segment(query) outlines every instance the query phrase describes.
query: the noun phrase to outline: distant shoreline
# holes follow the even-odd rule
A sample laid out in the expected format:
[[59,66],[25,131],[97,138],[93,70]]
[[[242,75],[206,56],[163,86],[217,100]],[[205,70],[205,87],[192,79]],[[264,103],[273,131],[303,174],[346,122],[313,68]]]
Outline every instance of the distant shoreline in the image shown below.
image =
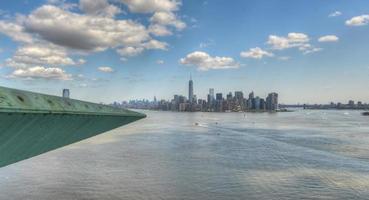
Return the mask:
[[284,112],[294,112],[294,110],[282,109],[283,110],[269,111],[237,111],[239,112],[231,111],[218,112],[214,111],[186,111],[180,112],[182,111],[163,110],[152,109],[142,108],[124,108],[127,109],[141,110],[152,111],[171,112],[176,113],[271,113],[269,114]]

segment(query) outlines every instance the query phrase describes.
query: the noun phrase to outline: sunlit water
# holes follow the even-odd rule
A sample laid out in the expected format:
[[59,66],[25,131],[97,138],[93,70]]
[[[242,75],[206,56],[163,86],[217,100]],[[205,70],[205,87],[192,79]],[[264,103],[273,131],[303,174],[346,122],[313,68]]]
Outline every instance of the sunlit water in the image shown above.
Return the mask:
[[266,113],[180,113],[147,111],[148,118],[120,128],[82,142],[0,169],[0,199],[124,199],[290,199],[369,199],[369,117],[361,116],[359,111],[309,111],[299,110],[295,112],[270,114]]

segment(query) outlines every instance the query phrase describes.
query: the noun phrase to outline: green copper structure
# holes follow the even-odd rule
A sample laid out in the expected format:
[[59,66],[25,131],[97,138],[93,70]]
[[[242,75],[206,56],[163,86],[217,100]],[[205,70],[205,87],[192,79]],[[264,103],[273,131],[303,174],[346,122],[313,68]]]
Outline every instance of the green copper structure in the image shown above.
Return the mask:
[[82,101],[18,90],[0,87],[0,167],[4,166],[59,148],[82,140],[146,117],[146,115],[128,110],[116,108],[109,106],[91,103]]

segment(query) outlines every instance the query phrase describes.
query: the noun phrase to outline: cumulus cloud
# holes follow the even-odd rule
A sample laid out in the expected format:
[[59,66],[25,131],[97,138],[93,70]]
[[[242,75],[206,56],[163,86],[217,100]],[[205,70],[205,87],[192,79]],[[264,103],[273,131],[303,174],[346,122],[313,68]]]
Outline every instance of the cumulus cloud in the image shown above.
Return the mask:
[[71,80],[72,75],[68,74],[63,70],[60,68],[48,68],[40,66],[36,66],[34,67],[23,69],[18,69],[13,72],[9,77],[12,78],[32,79],[48,79],[67,80]]
[[149,41],[138,46],[130,46],[118,49],[117,48],[117,53],[122,56],[127,57],[131,57],[136,56],[140,54],[146,49],[156,49],[167,50],[167,48],[168,44],[164,42],[161,42],[153,39]]
[[186,23],[181,20],[175,13],[181,5],[181,0],[119,0],[123,3],[128,6],[129,10],[136,13],[153,13],[153,16],[150,18],[151,24],[149,28],[150,33],[156,36],[165,36],[172,35],[172,32],[165,26],[170,26],[174,28],[179,31],[183,30],[187,26]]
[[[65,71],[58,71],[59,67],[84,64],[87,61],[81,58],[77,60],[72,59],[68,54],[77,54],[79,53],[88,54],[109,49],[114,49],[120,55],[125,56],[120,59],[124,60],[128,57],[138,55],[147,50],[156,49],[163,50],[167,50],[169,45],[166,43],[155,39],[154,36],[164,36],[173,35],[172,30],[180,31],[187,26],[175,13],[181,5],[181,0],[119,0],[115,1],[103,0],[80,0],[78,4],[70,3],[66,0],[47,0],[47,5],[40,6],[27,15],[17,15],[14,19],[4,20],[0,20],[0,32],[11,38],[20,45],[12,57],[6,60],[6,65],[15,68],[12,77],[33,77],[33,73],[41,73],[40,78],[67,80],[65,75],[63,79],[57,76],[47,76],[46,73],[52,73],[66,74]],[[123,11],[116,5],[120,3],[126,4],[131,12],[151,14],[148,27],[139,22],[128,19],[115,19],[116,15]]]
[[342,12],[338,11],[336,11],[331,13],[330,12],[329,17],[335,17],[343,15],[342,14]]
[[340,39],[336,36],[334,35],[325,35],[327,36],[323,36],[318,39],[319,42],[336,42]]
[[300,46],[310,41],[309,37],[306,34],[302,33],[296,33],[292,32],[287,35],[287,37],[283,37],[274,35],[270,35],[268,39],[267,44],[271,45],[273,49],[281,50],[289,48],[296,47]]
[[143,47],[147,49],[154,49],[167,50],[167,48],[168,44],[164,42],[159,41],[154,39],[151,40],[142,44]]
[[31,35],[25,32],[25,31],[24,27],[15,23],[10,22],[0,21],[0,33],[2,33],[13,39],[15,41],[27,43],[31,43],[33,40]]
[[149,26],[149,32],[154,35],[157,36],[168,36],[173,34],[167,27],[162,25],[157,24],[153,24]]
[[78,64],[71,58],[67,56],[67,52],[62,48],[51,45],[26,45],[18,48],[13,57],[7,60],[7,66],[18,68],[25,68],[32,67],[40,65],[46,65],[59,66],[74,65]]
[[164,64],[164,61],[162,60],[157,60],[156,63],[160,65]]
[[351,26],[363,26],[368,24],[369,22],[369,15],[360,15],[362,16],[357,16],[350,19],[345,22],[346,25]]
[[256,48],[251,48],[247,51],[244,51],[240,53],[240,56],[246,58],[261,59],[266,56],[269,57],[273,57],[274,55],[273,53],[265,51],[258,47],[254,47]]
[[118,49],[117,52],[120,55],[126,57],[128,56],[129,57],[135,56],[143,52],[144,48],[142,47],[123,47],[125,48]]
[[224,69],[239,68],[240,64],[236,62],[233,58],[229,57],[221,57],[217,56],[213,57],[208,54],[205,52],[200,51],[196,51],[194,52],[189,54],[184,58],[180,58],[180,63],[184,65],[190,65],[195,66],[201,71],[205,71],[213,69]]
[[150,20],[153,24],[168,25],[175,27],[178,30],[183,30],[186,26],[186,25],[183,21],[179,20],[177,16],[174,13],[170,12],[155,12],[153,16],[150,19]]
[[308,54],[320,51],[323,49],[321,48],[315,47],[309,43],[310,39],[309,36],[303,33],[299,33],[291,32],[293,33],[288,33],[288,34],[285,38],[284,36],[270,35],[267,42],[271,47],[272,49],[277,50],[282,50],[292,48],[296,48],[301,51],[304,53],[302,54]]
[[28,16],[25,22],[26,29],[29,31],[38,35],[44,39],[58,45],[76,49],[91,51],[101,51],[109,48],[113,48],[122,45],[136,45],[141,43],[150,39],[148,32],[144,26],[138,23],[128,20],[117,20],[110,18],[95,16],[86,16],[66,11],[54,6],[46,5],[37,9]]
[[115,71],[110,67],[99,67],[98,70],[105,73],[111,73]]
[[79,6],[81,10],[90,15],[98,15],[110,17],[114,17],[117,14],[121,12],[121,11],[118,7],[111,4],[109,4],[107,0],[80,0]]
[[166,11],[166,12],[170,11],[174,11],[178,10],[178,9],[181,4],[181,2],[177,0],[121,0],[122,3],[126,4],[131,12],[142,13],[151,13],[161,11]]

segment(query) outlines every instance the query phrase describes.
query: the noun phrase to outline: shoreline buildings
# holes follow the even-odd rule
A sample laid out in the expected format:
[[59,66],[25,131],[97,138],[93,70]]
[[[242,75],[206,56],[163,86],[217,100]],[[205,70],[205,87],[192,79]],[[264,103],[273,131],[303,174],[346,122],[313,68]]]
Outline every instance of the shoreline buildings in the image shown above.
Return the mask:
[[257,96],[255,98],[254,92],[249,93],[248,98],[244,98],[244,93],[241,91],[230,92],[224,96],[223,93],[215,93],[214,88],[210,88],[207,95],[207,99],[198,99],[194,93],[194,83],[191,75],[188,84],[188,97],[181,95],[174,95],[172,100],[168,101],[164,100],[159,101],[153,100],[155,101],[141,100],[130,101],[127,103],[115,103],[112,105],[130,108],[144,109],[161,110],[168,111],[191,112],[267,112],[274,112],[279,109],[278,98],[278,94],[273,92],[268,95],[265,99]]

